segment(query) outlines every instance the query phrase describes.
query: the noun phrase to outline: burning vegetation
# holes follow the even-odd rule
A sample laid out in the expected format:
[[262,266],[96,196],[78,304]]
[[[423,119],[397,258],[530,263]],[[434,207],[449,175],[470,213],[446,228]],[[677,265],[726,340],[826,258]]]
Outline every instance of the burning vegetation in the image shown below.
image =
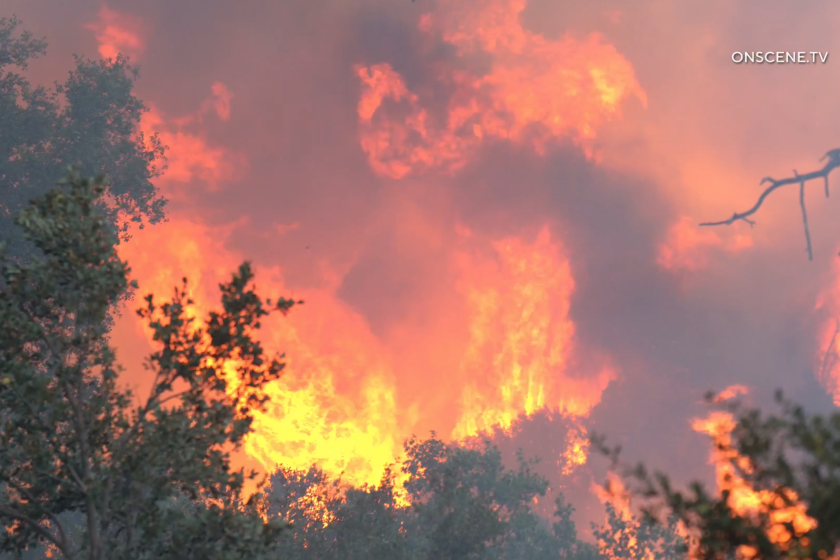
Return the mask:
[[[781,397],[782,415],[769,417],[739,404],[751,392],[733,384],[711,400],[716,409],[691,423],[693,430],[711,437],[716,490],[676,491],[667,477],[639,467],[622,472],[617,453],[589,434],[604,396],[624,383],[622,364],[611,351],[582,333],[576,298],[588,272],[566,223],[547,217],[517,225],[477,226],[455,208],[449,192],[433,213],[407,196],[385,211],[395,240],[420,239],[434,254],[436,281],[447,286],[445,328],[431,327],[416,318],[385,324],[350,300],[344,291],[361,256],[312,256],[305,282],[291,265],[252,266],[234,240],[251,217],[228,222],[190,210],[190,201],[220,192],[224,183],[249,181],[250,155],[214,141],[211,129],[231,122],[238,93],[232,81],[212,81],[195,109],[179,113],[143,103],[132,92],[138,74],[131,61],[148,56],[153,30],[142,18],[103,6],[84,28],[95,39],[100,60],[79,59],[67,82],[48,93],[13,72],[44,53],[47,44],[19,31],[17,19],[0,19],[0,120],[10,132],[0,173],[4,195],[0,226],[8,245],[0,257],[0,417],[5,421],[0,447],[1,554],[75,558],[438,560],[623,560],[837,558],[840,474],[840,415],[813,416]],[[601,32],[544,37],[522,25],[526,0],[438,0],[416,18],[417,50],[427,54],[432,85],[391,61],[354,63],[354,147],[379,185],[398,193],[428,186],[428,193],[481,161],[485,152],[503,143],[540,160],[559,148],[572,150],[593,167],[602,161],[600,135],[631,102],[646,108],[649,98],[628,58]],[[649,257],[657,269],[688,274],[708,270],[714,251],[733,256],[754,249],[753,237],[698,229],[685,217],[672,220]],[[826,320],[820,330],[819,381],[840,404],[840,328]],[[754,208],[708,227],[750,220],[768,194],[788,184],[798,184],[809,258],[813,250],[803,197],[806,182],[827,177],[840,162],[836,149],[821,170],[770,183]],[[580,531],[569,496],[582,486],[603,505],[604,519]],[[605,488],[595,484],[592,450],[606,452],[615,460]],[[835,273],[816,307],[832,318],[839,316]],[[127,348],[148,350],[148,359],[123,371],[116,357],[133,356]],[[272,226],[277,238],[304,229],[298,221]],[[621,12],[610,11],[608,21],[621,22]],[[51,189],[61,169],[67,180]],[[433,296],[415,305],[434,307]]]

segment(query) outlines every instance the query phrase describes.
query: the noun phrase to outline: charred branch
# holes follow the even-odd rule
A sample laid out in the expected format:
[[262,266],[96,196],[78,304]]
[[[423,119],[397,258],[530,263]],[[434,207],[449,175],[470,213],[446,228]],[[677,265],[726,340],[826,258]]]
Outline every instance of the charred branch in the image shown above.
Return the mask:
[[743,212],[733,214],[729,219],[721,221],[701,223],[700,226],[715,226],[730,225],[738,221],[743,221],[752,226],[757,222],[749,218],[758,211],[766,199],[775,191],[787,185],[799,184],[800,190],[800,204],[806,240],[806,244],[809,260],[813,260],[812,248],[804,195],[805,186],[808,182],[818,179],[823,179],[825,197],[829,198],[829,175],[835,168],[840,167],[840,148],[828,151],[819,161],[827,160],[824,166],[820,169],[800,176],[795,169],[792,177],[777,180],[770,177],[765,177],[760,184],[770,184],[761,194],[756,203],[749,209]]

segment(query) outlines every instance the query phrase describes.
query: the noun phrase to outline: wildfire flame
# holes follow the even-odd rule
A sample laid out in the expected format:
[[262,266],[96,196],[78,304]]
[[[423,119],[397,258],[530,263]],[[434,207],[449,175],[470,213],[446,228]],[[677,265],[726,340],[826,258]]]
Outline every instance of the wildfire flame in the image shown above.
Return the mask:
[[[256,415],[253,433],[246,442],[245,451],[271,472],[280,463],[292,468],[305,470],[315,463],[334,476],[344,473],[346,482],[357,484],[378,482],[385,466],[398,456],[400,435],[396,428],[394,391],[389,369],[378,356],[377,346],[363,320],[329,293],[303,292],[294,295],[307,300],[305,312],[293,313],[287,318],[264,321],[263,342],[268,349],[282,349],[287,353],[287,374],[264,390],[271,399],[267,411]],[[242,259],[224,247],[224,235],[199,223],[174,220],[160,226],[137,232],[131,242],[120,246],[120,256],[130,262],[144,294],[150,292],[165,297],[184,275],[191,280],[189,295],[195,302],[194,315],[204,316],[217,299],[216,286],[227,279]],[[264,295],[285,295],[289,293],[279,269],[260,270],[259,286]],[[351,391],[348,381],[358,388]]]
[[748,395],[749,391],[748,387],[741,385],[733,385],[726,388],[715,396],[713,400],[714,403],[721,403],[743,396]]
[[[266,322],[264,338],[265,347],[285,350],[288,367],[285,377],[265,388],[270,400],[267,411],[256,416],[253,435],[246,442],[245,451],[270,471],[279,464],[303,470],[316,463],[326,472],[355,484],[378,482],[386,466],[398,458],[401,443],[409,427],[399,425],[394,375],[386,353],[362,317],[339,300],[333,289],[295,291],[295,296],[307,301],[305,308],[281,320]],[[575,326],[568,317],[572,283],[568,264],[545,228],[532,245],[510,238],[493,244],[498,262],[476,262],[473,256],[458,254],[462,274],[461,287],[472,308],[470,345],[465,350],[461,374],[465,380],[454,437],[463,438],[494,427],[508,428],[517,417],[550,408],[573,418],[585,416],[598,401],[603,390],[616,374],[608,367],[591,377],[577,377],[570,369]],[[131,242],[120,246],[121,256],[131,262],[142,291],[166,295],[183,275],[191,279],[189,295],[196,303],[195,316],[208,312],[217,284],[225,280],[241,258],[225,248],[225,233],[195,222],[173,220],[165,224],[136,232]],[[567,470],[585,463],[588,441],[581,425],[565,453]],[[275,295],[288,293],[280,268],[268,268],[259,273],[261,291]]]
[[454,91],[442,116],[422,104],[425,92],[417,93],[410,91],[401,75],[388,63],[355,67],[362,86],[358,109],[361,144],[375,172],[398,180],[417,171],[439,167],[451,171],[461,168],[486,138],[530,143],[538,153],[543,153],[551,140],[569,136],[593,156],[596,130],[610,119],[620,114],[621,102],[633,96],[646,105],[646,95],[637,82],[632,65],[597,33],[580,41],[568,35],[558,40],[551,40],[522,28],[519,18],[526,5],[526,0],[440,0],[434,12],[421,17],[420,28],[429,40],[441,41],[453,47],[460,59],[466,60],[482,54],[489,61],[486,73],[480,75],[455,65],[436,67],[436,79]]
[[564,462],[561,473],[565,475],[569,475],[578,467],[586,464],[588,455],[587,454],[590,443],[587,430],[583,426],[578,425],[576,430],[570,432],[567,448],[563,455]]
[[[517,238],[503,239],[492,244],[496,259],[483,260],[470,253],[459,254],[459,262],[462,273],[460,287],[471,309],[470,339],[461,364],[462,377],[467,380],[461,394],[460,416],[452,435],[459,440],[497,427],[507,431],[521,414],[528,416],[546,408],[557,411],[569,417],[584,417],[599,402],[604,389],[615,377],[614,371],[606,366],[590,377],[572,368],[575,346],[575,326],[569,316],[570,302],[574,284],[569,263],[563,254],[560,244],[552,241],[549,229],[545,226],[532,244]],[[585,430],[579,426],[581,433],[572,441],[566,454],[567,464],[585,464],[588,443]]]
[[[228,121],[231,116],[231,102],[234,95],[223,82],[216,82],[211,85],[211,95],[201,103],[198,110],[180,117],[167,116],[153,103],[148,104],[148,110],[142,114],[139,127],[147,141],[156,134],[162,145],[166,147],[167,166],[165,175],[158,179],[158,185],[170,198],[182,196],[177,190],[170,188],[172,183],[186,183],[198,178],[213,189],[220,181],[236,179],[238,173],[247,163],[242,155],[232,153],[224,147],[212,145],[201,130],[194,130],[189,127],[203,123],[204,116],[212,111],[220,121]],[[98,43],[98,53],[105,59],[114,58],[120,53],[138,57],[145,50],[147,27],[141,19],[134,15],[116,11],[103,4],[100,9],[97,23],[86,24],[85,28],[94,32]]]
[[[355,69],[363,85],[358,107],[362,145],[375,172],[396,179],[431,167],[453,170],[465,164],[485,139],[493,138],[528,144],[541,153],[554,138],[570,137],[589,150],[598,127],[618,114],[622,102],[631,96],[646,102],[631,65],[600,36],[551,40],[523,29],[518,19],[525,1],[498,0],[462,1],[444,0],[420,22],[427,38],[447,42],[463,60],[480,53],[489,57],[488,72],[480,75],[442,65],[439,78],[455,88],[443,119],[423,105],[427,91],[409,92],[401,75],[386,63]],[[585,366],[569,310],[574,284],[570,263],[560,242],[544,227],[532,242],[526,234],[499,239],[468,234],[448,254],[452,279],[465,303],[468,334],[456,373],[462,382],[459,393],[447,396],[453,420],[437,429],[462,439],[495,428],[509,429],[515,419],[547,409],[574,420],[586,417],[616,373],[609,365]],[[392,352],[372,331],[364,317],[338,297],[342,276],[324,262],[325,287],[289,290],[280,267],[258,268],[259,291],[266,296],[292,295],[308,303],[288,318],[265,321],[262,336],[266,348],[286,352],[286,376],[264,389],[271,400],[266,411],[257,415],[244,451],[271,472],[278,464],[305,471],[313,464],[351,484],[377,483],[418,420],[404,411],[425,410],[411,399],[432,399],[431,395],[400,395]],[[120,246],[121,256],[129,261],[143,292],[166,297],[183,276],[188,278],[196,315],[203,316],[217,299],[217,285],[226,280],[244,257],[226,248],[226,238],[237,225],[211,228],[183,215],[172,215],[168,223],[137,231],[130,242]],[[199,179],[211,187],[232,177],[247,161],[208,140],[199,126],[207,113],[224,121],[231,119],[232,92],[218,81],[195,112],[173,119],[152,105],[140,124],[145,135],[157,132],[167,151],[169,168],[158,184],[169,198],[191,194],[173,186]],[[563,455],[566,472],[586,462],[588,443],[584,426],[579,421]],[[298,226],[293,224],[277,227],[278,234]]]
[[651,551],[640,550],[638,533],[641,523],[633,514],[630,506],[631,494],[626,488],[620,477],[614,473],[609,472],[606,487],[596,484],[591,487],[593,492],[603,504],[611,504],[623,523],[623,528],[612,527],[614,530],[610,536],[614,540],[610,542],[599,538],[598,546],[602,555],[616,560],[625,556],[617,550],[621,543],[626,542],[626,548],[633,552],[633,557],[637,558],[641,557],[645,560],[653,560],[653,555]]
[[[786,506],[784,500],[776,494],[767,490],[755,491],[738,473],[739,468],[749,473],[749,465],[745,458],[739,457],[737,451],[731,448],[731,435],[736,425],[736,421],[731,412],[714,411],[705,418],[695,419],[692,424],[694,431],[711,435],[714,445],[709,461],[715,466],[718,491],[729,491],[729,506],[740,516],[750,516],[762,511],[769,511],[772,524],[768,532],[770,540],[783,548],[793,537],[785,524],[792,524],[797,536],[807,532],[816,526],[816,522],[806,514],[806,507],[798,500],[798,496],[791,490],[787,496],[794,506]],[[748,546],[738,552],[745,558],[755,557],[755,551]],[[728,388],[724,392],[732,395],[745,394],[742,386]]]
[[202,123],[205,114],[211,111],[221,120],[230,120],[230,105],[233,95],[223,83],[217,82],[211,86],[211,96],[202,103],[198,111],[178,118],[167,117],[154,105],[150,103],[149,110],[141,116],[140,129],[147,139],[157,134],[160,141],[166,148],[167,167],[166,172],[159,182],[169,197],[182,198],[184,194],[170,187],[170,183],[188,183],[196,179],[200,180],[212,190],[222,181],[235,179],[247,163],[246,158],[221,146],[212,145],[201,130],[194,130],[189,127]]
[[592,488],[593,492],[603,504],[611,504],[620,516],[622,520],[628,523],[632,521],[634,517],[632,513],[630,505],[631,499],[631,493],[627,490],[621,477],[611,471],[607,475],[607,482],[606,487],[593,483]]
[[690,217],[683,217],[673,224],[665,241],[660,245],[657,260],[658,264],[665,269],[673,272],[682,270],[693,271],[704,269],[708,266],[711,253],[714,249],[729,254],[735,254],[753,246],[753,239],[747,235],[739,234],[729,237],[723,237],[717,232],[710,229],[699,228]]
[[137,59],[145,50],[146,42],[143,36],[144,32],[143,22],[135,16],[115,11],[103,4],[98,13],[98,21],[86,25],[85,27],[94,32],[98,45],[97,51],[104,59],[115,58],[121,53]]

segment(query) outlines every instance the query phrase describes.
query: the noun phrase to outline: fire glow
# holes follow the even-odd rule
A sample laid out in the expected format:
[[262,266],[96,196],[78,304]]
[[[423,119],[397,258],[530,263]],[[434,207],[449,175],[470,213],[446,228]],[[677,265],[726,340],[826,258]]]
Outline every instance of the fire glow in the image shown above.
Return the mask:
[[[714,411],[706,417],[693,420],[692,426],[695,431],[709,435],[712,439],[714,446],[709,460],[715,467],[718,491],[729,491],[729,505],[736,514],[747,517],[753,516],[762,511],[770,511],[771,525],[768,535],[771,541],[783,548],[792,538],[787,525],[791,525],[797,536],[801,536],[816,526],[816,522],[806,514],[806,507],[799,500],[797,495],[791,490],[787,495],[789,507],[781,497],[774,493],[766,490],[756,491],[739,475],[735,466],[749,473],[749,463],[731,447],[731,435],[736,426],[735,419],[731,413],[723,411]],[[727,389],[719,395],[718,402],[747,393],[745,387],[735,386]],[[755,551],[743,546],[739,552],[743,558],[755,557]]]
[[[283,380],[266,388],[271,400],[267,412],[257,416],[254,433],[247,441],[245,451],[270,471],[279,464],[303,470],[316,463],[326,472],[357,484],[378,482],[386,466],[398,458],[402,440],[410,434],[398,421],[395,375],[384,348],[372,333],[364,318],[341,301],[331,289],[294,292],[308,303],[288,318],[266,321],[264,339],[267,348],[283,349],[289,366]],[[470,342],[463,355],[461,376],[466,381],[461,394],[451,404],[459,408],[456,425],[450,429],[454,438],[464,438],[497,428],[508,429],[515,418],[545,409],[555,410],[571,418],[586,417],[616,373],[608,366],[591,376],[576,375],[568,367],[574,355],[574,324],[567,315],[573,286],[569,266],[545,228],[531,244],[518,239],[505,239],[491,244],[499,259],[477,262],[469,252],[456,252],[452,259],[460,273],[460,286],[472,314],[469,320]],[[224,237],[197,222],[174,221],[137,232],[131,243],[121,246],[121,256],[131,262],[143,293],[168,294],[182,275],[192,279],[189,295],[196,302],[195,313],[203,316],[214,302],[214,289],[242,259],[224,248]],[[275,268],[261,271],[258,285],[263,293],[274,295],[288,293],[281,269]],[[585,464],[587,444],[583,428],[566,451],[566,465]],[[202,257],[214,254],[211,268]]]
[[436,79],[454,90],[444,114],[437,115],[423,105],[423,93],[409,90],[403,77],[388,63],[355,67],[362,88],[358,111],[362,147],[374,172],[393,179],[401,179],[413,173],[436,168],[454,172],[467,164],[482,142],[493,139],[530,143],[538,153],[544,153],[549,141],[570,137],[591,156],[595,156],[594,142],[599,126],[619,115],[622,102],[633,97],[646,104],[646,94],[637,82],[631,64],[597,33],[580,40],[567,36],[557,40],[549,40],[523,28],[519,18],[526,5],[525,0],[446,0],[438,2],[436,10],[421,17],[420,29],[429,36],[451,45],[461,59],[481,54],[490,58],[489,70],[483,75],[473,74],[459,66],[440,66]]
[[[360,142],[373,171],[395,180],[426,169],[456,170],[468,162],[481,143],[488,138],[529,144],[540,154],[552,139],[569,138],[590,149],[599,125],[618,115],[621,103],[631,96],[646,101],[628,62],[600,36],[549,40],[523,29],[518,20],[524,1],[494,0],[475,3],[441,2],[436,11],[420,18],[423,32],[452,44],[461,58],[480,51],[493,57],[490,72],[481,76],[441,66],[439,79],[457,87],[442,122],[422,105],[423,97],[408,90],[402,77],[387,63],[355,68],[362,85],[358,106]],[[455,423],[435,427],[459,440],[487,431],[508,430],[516,419],[546,409],[572,419],[585,419],[617,374],[603,355],[594,371],[577,371],[577,361],[589,352],[578,344],[569,305],[575,286],[569,257],[548,226],[516,236],[492,238],[454,224],[460,242],[449,251],[449,272],[467,311],[465,344],[460,360],[461,391],[446,398]],[[313,464],[353,484],[377,483],[387,466],[399,457],[402,441],[414,427],[397,412],[403,408],[422,411],[425,405],[397,392],[398,371],[364,317],[337,296],[340,275],[325,288],[296,290],[294,295],[307,301],[304,310],[265,325],[265,345],[286,353],[288,366],[285,378],[265,389],[271,400],[266,413],[258,415],[244,451],[270,471],[280,464],[302,470]],[[207,312],[215,300],[215,289],[245,257],[227,249],[224,242],[235,226],[212,229],[195,219],[172,216],[168,223],[136,232],[119,251],[131,264],[142,291],[166,296],[182,277],[191,279],[190,292],[198,316]],[[210,145],[201,132],[203,116],[212,113],[222,122],[230,119],[234,93],[219,81],[211,87],[212,94],[195,112],[180,118],[167,117],[153,105],[141,124],[146,136],[156,132],[168,149],[169,169],[159,182],[164,193],[177,198],[190,194],[174,186],[197,180],[210,184],[230,178],[239,160],[223,147]],[[567,473],[586,462],[588,443],[584,426],[578,423],[562,459]],[[281,268],[258,269],[260,292],[273,297],[289,293]],[[114,39],[140,27],[118,31],[119,14],[109,11],[99,15],[111,31],[98,34],[101,55],[110,54]],[[391,111],[393,103],[404,104],[402,116]]]
[[[446,251],[447,280],[456,285],[465,311],[465,343],[458,351],[456,372],[404,372],[393,363],[391,347],[374,332],[365,316],[342,299],[338,290],[344,275],[332,272],[324,287],[290,289],[283,268],[258,266],[258,285],[263,296],[293,295],[307,303],[288,318],[266,321],[263,335],[267,348],[286,353],[288,366],[284,379],[266,388],[271,400],[265,414],[259,414],[244,451],[270,472],[279,464],[303,470],[314,464],[352,484],[378,483],[386,466],[399,457],[402,441],[419,425],[436,424],[436,429],[456,440],[472,437],[485,430],[509,430],[516,420],[549,409],[577,423],[564,454],[564,475],[587,462],[586,419],[620,371],[603,351],[586,348],[577,338],[571,303],[575,292],[574,255],[567,251],[557,223],[494,237],[453,224],[460,240]],[[350,67],[359,89],[355,104],[359,151],[375,174],[397,184],[404,179],[455,173],[476,160],[480,148],[494,142],[512,142],[544,156],[554,143],[571,142],[597,161],[599,130],[621,116],[622,106],[632,100],[646,106],[648,98],[628,60],[601,34],[550,39],[525,29],[520,21],[526,0],[437,0],[434,11],[421,16],[417,24],[425,39],[450,46],[455,59],[434,64],[435,79],[452,93],[443,105],[424,84],[414,84],[393,64],[382,61]],[[172,215],[168,223],[139,231],[119,251],[131,264],[143,292],[167,296],[182,277],[189,277],[196,314],[204,315],[217,300],[217,288],[247,255],[228,249],[227,238],[236,227],[212,227],[191,217]],[[157,133],[168,149],[169,168],[157,184],[170,199],[197,196],[195,190],[174,188],[193,181],[210,187],[243,176],[248,159],[208,140],[201,128],[206,118],[226,122],[235,117],[236,89],[218,81],[209,84],[210,94],[193,112],[175,119],[153,105],[140,124],[145,134]],[[697,270],[706,266],[708,248],[734,254],[750,246],[748,237],[725,238],[683,220],[676,222],[658,253],[658,264],[668,270]],[[103,7],[97,23],[91,24],[101,56],[108,58],[122,51],[139,57],[146,47],[139,20]],[[406,394],[398,391],[400,376],[421,374],[433,386],[445,376],[457,376],[460,389],[452,394]],[[453,420],[407,419],[403,411],[426,411],[434,398],[442,401]],[[728,436],[732,419],[717,417],[695,423],[694,428],[716,437]],[[761,500],[740,487],[733,495],[746,509]],[[423,340],[430,354],[438,349],[412,325],[406,337]],[[836,372],[822,380],[838,399]],[[468,62],[478,56],[487,62],[481,72],[471,70]],[[278,235],[299,225],[278,226]],[[719,481],[724,464],[716,459]]]

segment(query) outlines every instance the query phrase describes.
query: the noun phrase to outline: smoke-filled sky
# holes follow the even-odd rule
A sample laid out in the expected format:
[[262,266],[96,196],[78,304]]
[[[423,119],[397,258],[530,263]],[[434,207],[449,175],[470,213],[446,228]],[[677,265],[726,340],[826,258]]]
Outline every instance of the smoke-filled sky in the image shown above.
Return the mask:
[[[158,132],[169,147],[170,169],[158,184],[170,200],[168,223],[141,231],[123,250],[143,288],[167,289],[185,274],[195,281],[203,306],[215,298],[212,288],[245,257],[256,262],[264,294],[303,297],[307,303],[267,334],[273,347],[286,352],[291,368],[248,453],[263,464],[316,460],[333,472],[357,473],[356,482],[373,481],[407,435],[435,430],[446,437],[462,437],[547,408],[567,417],[554,426],[539,414],[523,428],[521,441],[544,451],[572,421],[579,438],[594,429],[623,444],[630,460],[641,459],[683,476],[709,476],[707,439],[690,429],[705,391],[742,383],[759,404],[778,387],[814,408],[830,406],[831,380],[819,383],[814,373],[840,283],[835,273],[840,236],[836,198],[825,200],[819,184],[807,189],[815,261],[808,263],[795,186],[772,197],[757,216],[757,227],[696,228],[699,221],[722,219],[753,204],[762,177],[813,171],[824,152],[840,145],[832,125],[840,113],[836,97],[840,8],[825,2],[662,0],[576,2],[557,0],[316,0],[293,2],[197,0],[166,1],[0,0],[0,17],[17,13],[26,28],[49,40],[49,54],[30,69],[33,79],[47,84],[66,75],[74,53],[95,57],[126,53],[142,68],[136,91],[150,108],[142,128]],[[830,51],[825,65],[734,65],[732,51]],[[148,349],[142,330],[127,313],[114,337],[127,363]],[[573,473],[585,493],[599,462],[592,458]],[[563,442],[566,463],[579,463],[573,443]],[[139,385],[142,371],[129,369]]]

